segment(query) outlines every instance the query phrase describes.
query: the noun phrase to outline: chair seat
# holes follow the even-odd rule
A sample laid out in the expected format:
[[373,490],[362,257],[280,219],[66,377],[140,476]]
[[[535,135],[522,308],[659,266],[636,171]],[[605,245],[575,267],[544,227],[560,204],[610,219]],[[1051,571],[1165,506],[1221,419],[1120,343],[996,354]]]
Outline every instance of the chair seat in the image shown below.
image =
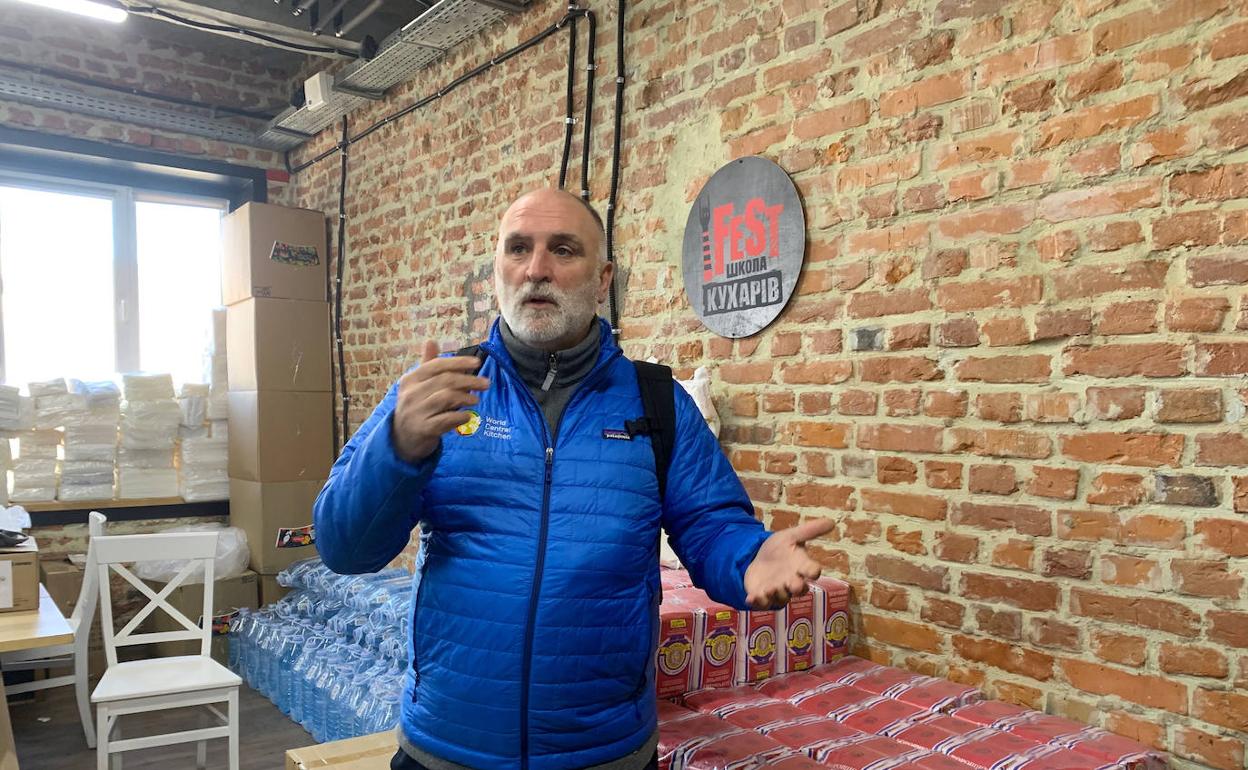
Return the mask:
[[96,703],[207,690],[241,685],[241,678],[208,656],[192,655],[129,661],[109,667],[101,678],[91,696],[91,701]]

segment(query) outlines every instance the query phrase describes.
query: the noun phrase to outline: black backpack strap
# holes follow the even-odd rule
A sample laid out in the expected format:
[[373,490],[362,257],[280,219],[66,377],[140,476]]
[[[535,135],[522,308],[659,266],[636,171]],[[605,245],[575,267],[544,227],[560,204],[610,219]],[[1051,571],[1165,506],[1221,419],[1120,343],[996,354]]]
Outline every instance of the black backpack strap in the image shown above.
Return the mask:
[[655,461],[656,474],[661,500],[665,494],[668,468],[675,444],[676,422],[672,370],[668,366],[641,361],[632,361],[635,367],[644,410],[644,418],[626,421],[625,426],[630,436],[641,435],[650,435]]
[[485,361],[487,354],[481,344],[474,344],[459,349],[454,355],[461,356],[476,357],[478,360],[478,372],[480,367]]

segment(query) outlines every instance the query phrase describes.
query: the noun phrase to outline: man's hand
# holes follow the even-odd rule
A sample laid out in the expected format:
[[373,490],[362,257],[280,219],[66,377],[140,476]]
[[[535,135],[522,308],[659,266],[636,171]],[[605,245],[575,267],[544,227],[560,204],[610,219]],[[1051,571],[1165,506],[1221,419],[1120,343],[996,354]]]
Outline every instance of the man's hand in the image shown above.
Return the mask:
[[808,555],[805,546],[806,542],[826,534],[835,527],[835,520],[820,519],[776,532],[766,540],[747,569],[744,579],[747,602],[751,609],[759,610],[774,609],[784,606],[792,597],[804,595],[809,590],[807,581],[818,579],[822,570],[822,566]]
[[488,390],[489,379],[472,375],[480,363],[477,358],[465,356],[439,358],[439,349],[433,341],[426,341],[421,366],[403,376],[399,383],[393,419],[392,439],[397,452],[402,459],[409,462],[418,462],[432,455],[438,446],[441,435],[458,427],[466,421],[461,409],[478,404],[479,398],[472,392]]

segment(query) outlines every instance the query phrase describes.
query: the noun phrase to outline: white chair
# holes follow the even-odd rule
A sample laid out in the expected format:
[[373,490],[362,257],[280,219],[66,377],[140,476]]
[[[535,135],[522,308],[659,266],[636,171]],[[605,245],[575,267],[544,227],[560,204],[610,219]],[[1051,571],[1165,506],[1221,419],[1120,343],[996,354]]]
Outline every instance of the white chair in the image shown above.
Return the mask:
[[87,561],[79,594],[68,623],[74,633],[74,642],[67,644],[8,653],[0,656],[0,670],[11,671],[50,669],[72,669],[70,674],[5,687],[8,694],[18,694],[74,684],[80,719],[88,747],[95,748],[96,740],[89,699],[88,680],[90,634],[98,598],[97,590],[98,574],[93,558],[93,540],[103,535],[106,516],[93,510],[89,515],[88,522],[90,540]]
[[[197,767],[202,769],[206,761],[206,740],[228,737],[229,770],[239,770],[239,728],[238,693],[242,679],[210,657],[214,569],[217,532],[193,532],[99,537],[94,544],[99,576],[102,627],[108,667],[90,697],[96,705],[98,730],[97,770],[108,769],[110,755],[132,750],[192,742],[197,742]],[[119,716],[203,705],[220,723],[216,726],[153,736],[114,740],[113,733]],[[115,632],[108,586],[112,569],[150,600],[121,630]],[[201,654],[117,662],[116,646],[198,639]],[[204,572],[204,604],[198,625],[167,602],[167,597],[201,564]],[[157,594],[124,565],[137,561],[189,560],[176,576]],[[149,633],[134,633],[141,623],[159,607],[186,630]],[[223,714],[215,704],[227,703],[227,713]]]

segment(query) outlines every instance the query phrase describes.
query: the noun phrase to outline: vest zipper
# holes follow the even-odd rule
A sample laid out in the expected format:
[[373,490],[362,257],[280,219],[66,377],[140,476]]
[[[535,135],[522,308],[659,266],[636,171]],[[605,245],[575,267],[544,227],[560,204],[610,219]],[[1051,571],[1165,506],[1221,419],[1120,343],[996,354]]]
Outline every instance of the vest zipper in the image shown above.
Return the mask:
[[545,451],[545,457],[542,512],[540,521],[536,561],[531,589],[524,645],[521,703],[521,770],[527,770],[529,765],[529,696],[535,624],[547,543],[553,470],[554,448],[548,444]]

